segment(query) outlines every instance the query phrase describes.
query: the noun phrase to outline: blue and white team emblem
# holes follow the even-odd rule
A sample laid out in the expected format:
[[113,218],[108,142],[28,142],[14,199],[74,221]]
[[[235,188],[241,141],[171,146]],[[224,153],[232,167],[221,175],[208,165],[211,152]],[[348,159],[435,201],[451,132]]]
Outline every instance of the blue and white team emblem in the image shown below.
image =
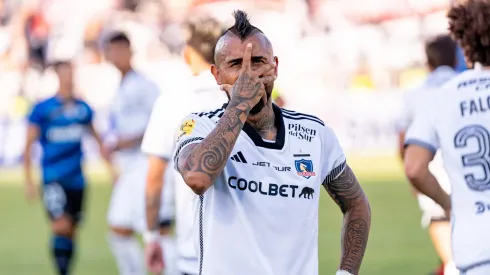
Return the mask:
[[308,179],[311,177],[316,175],[316,174],[313,170],[313,162],[310,160],[300,159],[302,160],[295,160],[295,166],[298,175]]

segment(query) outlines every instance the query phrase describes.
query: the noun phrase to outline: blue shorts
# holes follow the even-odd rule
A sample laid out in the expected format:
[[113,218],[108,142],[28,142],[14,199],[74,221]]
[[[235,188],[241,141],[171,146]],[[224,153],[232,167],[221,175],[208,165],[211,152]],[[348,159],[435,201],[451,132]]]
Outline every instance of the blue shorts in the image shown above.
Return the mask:
[[76,225],[82,218],[84,195],[85,189],[68,189],[60,183],[56,182],[49,182],[51,183],[44,184],[42,192],[44,206],[49,215],[50,219],[53,220],[57,219],[65,215],[69,216]]

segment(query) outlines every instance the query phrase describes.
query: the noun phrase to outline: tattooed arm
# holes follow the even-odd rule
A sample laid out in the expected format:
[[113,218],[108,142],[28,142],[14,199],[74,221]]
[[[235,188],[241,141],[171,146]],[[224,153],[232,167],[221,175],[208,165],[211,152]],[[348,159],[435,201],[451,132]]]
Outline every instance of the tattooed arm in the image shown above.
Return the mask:
[[230,94],[230,102],[215,128],[198,144],[191,144],[186,146],[181,152],[177,152],[177,167],[187,185],[197,194],[203,194],[212,184],[216,178],[223,170],[250,111],[265,95],[265,89],[264,84],[269,83],[275,80],[275,75],[268,75],[275,67],[275,63],[264,64],[256,70],[251,69],[251,60],[252,44],[248,44],[245,50],[242,61],[242,67],[240,75],[231,89]]
[[344,215],[341,242],[342,249],[340,265],[340,270],[344,270],[352,274],[358,274],[367,244],[371,221],[371,215],[370,206],[368,200],[350,167],[347,165],[343,172],[334,180],[330,182],[324,182],[324,187],[328,193],[340,208]]

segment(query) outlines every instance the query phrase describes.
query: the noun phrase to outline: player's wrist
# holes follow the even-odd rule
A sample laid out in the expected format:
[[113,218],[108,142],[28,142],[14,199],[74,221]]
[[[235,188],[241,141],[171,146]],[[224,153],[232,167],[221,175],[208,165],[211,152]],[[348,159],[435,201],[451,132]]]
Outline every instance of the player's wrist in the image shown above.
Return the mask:
[[343,270],[338,270],[336,273],[336,275],[353,275],[353,274],[347,271]]
[[160,233],[159,230],[148,230],[143,233],[143,241],[146,243],[150,243],[158,241],[160,237]]

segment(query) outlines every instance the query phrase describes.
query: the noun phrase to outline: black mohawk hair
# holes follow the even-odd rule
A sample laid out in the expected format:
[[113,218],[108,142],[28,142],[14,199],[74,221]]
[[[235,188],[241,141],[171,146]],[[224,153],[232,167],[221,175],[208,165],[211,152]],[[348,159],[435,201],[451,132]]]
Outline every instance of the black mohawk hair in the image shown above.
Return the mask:
[[256,31],[262,32],[261,30],[251,24],[249,19],[247,13],[241,10],[237,10],[233,12],[233,15],[235,19],[235,24],[227,30],[231,32],[237,36],[243,41],[251,35]]

